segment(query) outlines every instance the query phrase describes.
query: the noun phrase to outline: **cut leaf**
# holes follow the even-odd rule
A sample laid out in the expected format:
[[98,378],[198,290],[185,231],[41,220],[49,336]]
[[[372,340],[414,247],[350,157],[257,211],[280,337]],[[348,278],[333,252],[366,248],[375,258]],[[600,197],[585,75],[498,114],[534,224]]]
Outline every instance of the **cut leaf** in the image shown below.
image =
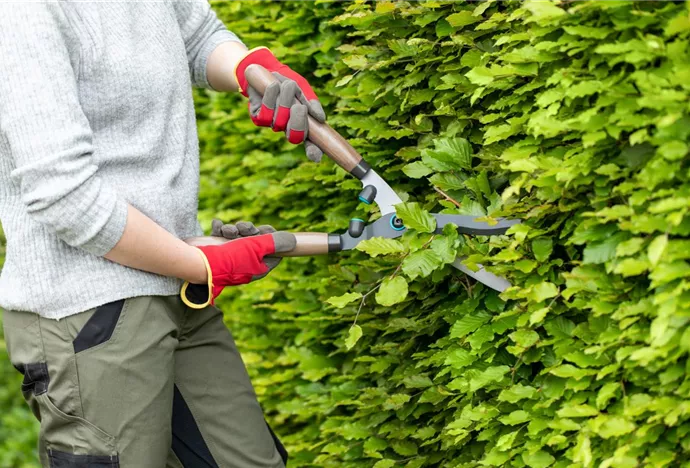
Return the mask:
[[408,294],[408,282],[401,276],[397,276],[393,278],[385,278],[375,296],[378,304],[385,306],[390,306],[401,302],[405,300]]
[[349,350],[353,348],[362,336],[363,334],[362,328],[358,325],[354,324],[356,325],[351,326],[348,332],[348,336],[345,341],[346,348]]
[[334,296],[327,299],[326,302],[338,308],[342,308],[351,303],[357,300],[361,300],[363,294],[359,293],[350,292],[340,296]]

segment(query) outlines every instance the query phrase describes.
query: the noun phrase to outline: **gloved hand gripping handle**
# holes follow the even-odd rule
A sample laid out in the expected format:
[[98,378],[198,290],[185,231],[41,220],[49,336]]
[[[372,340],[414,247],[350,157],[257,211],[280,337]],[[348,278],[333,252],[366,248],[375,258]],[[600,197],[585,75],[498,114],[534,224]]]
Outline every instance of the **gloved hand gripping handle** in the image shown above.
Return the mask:
[[[371,167],[354,148],[336,131],[327,124],[319,122],[308,115],[308,139],[319,147],[329,157],[345,170],[359,179],[363,178]],[[278,80],[273,74],[260,65],[252,64],[246,68],[245,76],[249,85],[263,95],[267,86]],[[296,97],[294,102],[298,102]]]
[[[287,252],[273,254],[272,256],[285,257],[294,257],[320,255],[328,253],[336,248],[336,241],[339,248],[340,243],[339,236],[330,235],[326,233],[293,233],[296,239],[296,248]],[[238,239],[230,240],[222,237],[208,236],[202,236],[185,239],[185,242],[193,246],[214,245],[218,245],[237,240]]]

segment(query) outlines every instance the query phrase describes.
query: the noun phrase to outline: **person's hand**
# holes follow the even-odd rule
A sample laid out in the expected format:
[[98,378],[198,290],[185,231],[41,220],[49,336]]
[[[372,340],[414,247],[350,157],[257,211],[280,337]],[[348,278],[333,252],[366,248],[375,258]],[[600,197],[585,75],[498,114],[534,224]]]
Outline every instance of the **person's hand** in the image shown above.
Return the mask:
[[198,246],[197,248],[206,266],[207,272],[207,285],[192,285],[185,283],[182,288],[181,295],[183,302],[190,307],[199,309],[214,303],[215,299],[225,287],[246,284],[267,274],[271,268],[266,262],[272,259],[266,257],[276,253],[287,252],[294,249],[296,245],[296,239],[293,234],[286,232],[276,232],[268,234],[260,234],[248,237],[241,237],[220,245],[214,245]]
[[[305,78],[280,62],[268,48],[261,47],[252,50],[240,61],[235,69],[235,75],[241,91],[249,100],[249,110],[251,119],[257,126],[270,127],[275,131],[285,131],[288,141],[294,144],[305,142],[307,157],[314,162],[320,162],[324,152],[317,146],[308,140],[308,114],[320,122],[324,122],[326,118],[324,110],[315,93]],[[255,89],[248,85],[245,75],[246,68],[254,63],[262,66],[272,73],[278,80],[267,87],[263,96]]]
[[[233,224],[226,224],[218,219],[213,219],[212,224],[212,230],[211,235],[217,237],[222,237],[226,239],[232,240],[244,237],[249,237],[259,235],[275,233],[276,229],[269,225],[263,225],[256,227],[253,223],[244,221]],[[253,278],[252,281],[262,278],[272,271],[282,261],[281,257],[269,257],[264,258],[263,263],[270,269],[264,274]]]

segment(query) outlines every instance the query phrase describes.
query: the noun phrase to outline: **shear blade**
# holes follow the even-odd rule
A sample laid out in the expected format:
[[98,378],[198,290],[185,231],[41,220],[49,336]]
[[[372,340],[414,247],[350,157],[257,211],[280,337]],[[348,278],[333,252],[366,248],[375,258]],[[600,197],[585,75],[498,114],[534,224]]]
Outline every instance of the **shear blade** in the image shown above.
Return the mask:
[[491,288],[499,292],[502,292],[511,286],[510,282],[506,279],[498,276],[484,269],[483,265],[477,265],[481,268],[476,272],[470,269],[462,263],[465,257],[457,257],[455,261],[451,264],[456,268],[471,277]]
[[372,186],[376,188],[376,195],[374,201],[379,207],[382,216],[395,212],[394,204],[395,205],[403,202],[397,194],[390,186],[374,169],[370,169],[361,180],[363,187]]

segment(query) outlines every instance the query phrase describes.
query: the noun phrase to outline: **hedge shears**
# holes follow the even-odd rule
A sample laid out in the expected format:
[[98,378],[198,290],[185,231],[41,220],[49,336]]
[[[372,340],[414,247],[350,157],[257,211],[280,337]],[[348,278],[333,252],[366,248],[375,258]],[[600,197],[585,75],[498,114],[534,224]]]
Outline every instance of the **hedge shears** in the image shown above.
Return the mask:
[[[397,218],[395,206],[403,201],[391,187],[339,133],[326,124],[319,122],[309,116],[308,139],[315,144],[339,166],[360,180],[363,187],[357,198],[362,202],[368,204],[376,203],[381,213],[380,218],[368,224],[363,220],[354,217],[350,222],[347,231],[341,234],[308,232],[302,233],[294,233],[297,243],[294,250],[278,254],[283,257],[310,256],[340,252],[354,249],[360,242],[377,237],[394,239],[402,236],[407,230],[402,219]],[[498,218],[493,224],[481,221],[475,221],[476,217],[468,215],[432,214],[436,221],[435,233],[440,234],[446,225],[454,224],[460,234],[489,236],[504,234],[509,227],[520,223],[520,220],[510,220]],[[478,271],[473,271],[462,263],[463,257],[458,257],[451,265],[491,288],[500,292],[511,286],[508,281],[489,272],[480,265]],[[277,80],[271,73],[259,65],[250,65],[245,72],[248,83],[262,94],[268,85]],[[190,244],[195,246],[232,242],[225,238],[208,236],[185,239]]]

